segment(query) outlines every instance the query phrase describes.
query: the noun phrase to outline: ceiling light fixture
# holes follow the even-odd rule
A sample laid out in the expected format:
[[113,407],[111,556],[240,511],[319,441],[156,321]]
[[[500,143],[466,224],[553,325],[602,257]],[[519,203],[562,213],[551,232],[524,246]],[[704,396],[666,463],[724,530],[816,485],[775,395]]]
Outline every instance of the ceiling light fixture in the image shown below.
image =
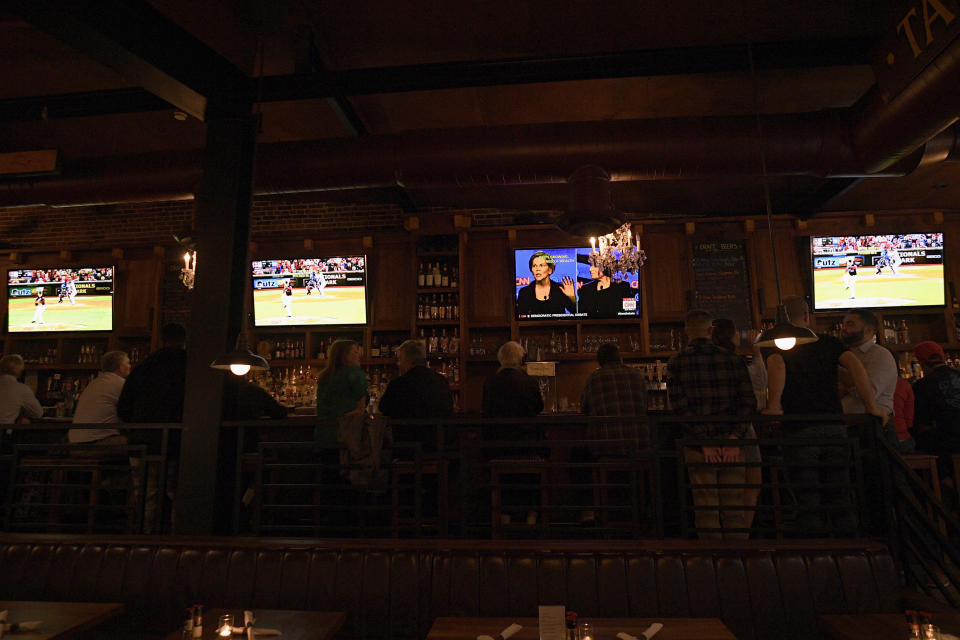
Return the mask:
[[210,367],[215,369],[228,370],[235,375],[242,376],[251,371],[262,371],[269,370],[270,366],[265,359],[258,355],[252,353],[249,349],[245,328],[241,328],[237,338],[235,350],[220,356],[211,363]]
[[[617,229],[613,233],[590,239],[592,249],[588,259],[589,264],[615,277],[629,273],[637,273],[644,263],[646,258],[645,252],[640,248],[639,237],[633,238],[630,224],[626,223]],[[599,242],[599,252],[597,248],[597,242]]]
[[[246,323],[241,323],[237,337],[235,350],[217,357],[211,364],[211,368],[230,371],[233,375],[242,376],[252,371],[263,371],[271,369],[269,363],[262,357],[249,351]],[[261,131],[262,119],[262,107],[263,53],[263,40],[260,36],[258,43],[260,66],[260,72],[257,84],[256,109],[254,116],[258,119],[257,125],[254,135],[254,158],[256,149],[257,135]],[[247,293],[247,283],[251,282],[248,277],[244,279],[243,295],[244,319],[248,318],[247,306],[251,297]],[[244,264],[249,268],[249,243],[246,243]]]

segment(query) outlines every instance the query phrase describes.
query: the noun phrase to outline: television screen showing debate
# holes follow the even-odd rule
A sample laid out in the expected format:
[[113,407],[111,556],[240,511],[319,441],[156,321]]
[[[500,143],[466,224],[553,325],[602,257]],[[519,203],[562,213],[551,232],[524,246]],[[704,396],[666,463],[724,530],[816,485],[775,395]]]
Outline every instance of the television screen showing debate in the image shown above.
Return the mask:
[[589,264],[590,248],[515,249],[515,307],[517,320],[536,320],[572,318],[589,319],[635,318],[640,312],[638,273],[610,273]]

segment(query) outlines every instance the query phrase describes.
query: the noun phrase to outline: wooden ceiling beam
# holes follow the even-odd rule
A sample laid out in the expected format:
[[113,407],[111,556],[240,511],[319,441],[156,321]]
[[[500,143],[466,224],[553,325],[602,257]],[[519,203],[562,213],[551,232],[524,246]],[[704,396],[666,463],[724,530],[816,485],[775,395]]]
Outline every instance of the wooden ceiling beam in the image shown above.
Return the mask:
[[[72,0],[10,0],[6,7],[37,28],[73,47],[84,55],[114,70],[129,81],[177,108],[202,120],[212,116],[248,111],[252,101],[251,80],[231,63],[143,0],[101,0],[91,3]],[[127,91],[117,106],[132,102],[142,110],[162,106]],[[96,106],[101,113],[108,112],[101,95],[84,93],[84,98],[75,99],[77,105]],[[81,108],[67,108],[67,98],[60,97],[66,113],[84,114]]]
[[[510,60],[470,61],[334,71],[315,69],[313,73],[264,77],[261,90],[263,102],[290,101],[446,89],[614,78],[715,73],[748,72],[745,44],[711,46],[607,53],[549,58],[529,58]],[[153,91],[160,99],[141,89],[127,89],[0,100],[0,123],[69,117],[97,116],[169,109],[177,92],[158,93],[162,87]],[[757,44],[754,49],[757,69],[810,68],[869,64],[868,53],[874,41],[860,38]],[[245,84],[234,67],[232,84],[242,100],[249,99],[252,80]],[[157,51],[171,58],[181,57],[168,44],[153,43]],[[207,93],[225,90],[219,86],[203,89]],[[206,66],[220,66],[208,60]]]

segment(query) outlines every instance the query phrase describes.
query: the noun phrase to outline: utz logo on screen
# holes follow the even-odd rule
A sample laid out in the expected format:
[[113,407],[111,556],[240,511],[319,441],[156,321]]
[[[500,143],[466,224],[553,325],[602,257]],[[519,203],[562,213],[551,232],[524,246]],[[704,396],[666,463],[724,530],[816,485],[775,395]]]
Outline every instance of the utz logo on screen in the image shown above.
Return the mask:
[[95,267],[8,270],[7,284],[8,306],[8,331],[12,333],[22,332],[89,331],[107,331],[112,330],[113,266]]
[[943,233],[909,233],[905,234],[880,234],[857,236],[828,236],[811,238],[814,305],[816,310],[859,308],[881,308],[943,305],[945,300],[943,265],[944,242]]

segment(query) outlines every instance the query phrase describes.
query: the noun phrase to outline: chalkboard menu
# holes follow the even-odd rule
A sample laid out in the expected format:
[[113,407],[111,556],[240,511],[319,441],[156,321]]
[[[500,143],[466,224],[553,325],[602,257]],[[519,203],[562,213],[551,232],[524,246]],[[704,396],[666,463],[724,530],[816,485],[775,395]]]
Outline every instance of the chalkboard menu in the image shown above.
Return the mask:
[[744,242],[740,240],[700,240],[693,243],[693,261],[695,300],[695,306],[708,311],[716,318],[728,318],[734,321],[739,329],[752,329],[751,299]]

